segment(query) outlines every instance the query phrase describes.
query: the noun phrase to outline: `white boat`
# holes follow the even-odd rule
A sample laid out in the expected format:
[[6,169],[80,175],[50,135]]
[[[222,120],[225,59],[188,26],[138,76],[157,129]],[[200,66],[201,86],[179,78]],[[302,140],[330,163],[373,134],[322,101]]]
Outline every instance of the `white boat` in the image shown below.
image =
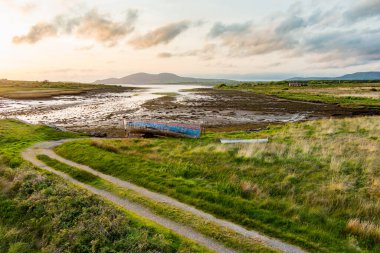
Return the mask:
[[220,140],[222,144],[226,144],[243,143],[268,143],[269,141],[269,139],[265,138],[267,139],[222,139]]

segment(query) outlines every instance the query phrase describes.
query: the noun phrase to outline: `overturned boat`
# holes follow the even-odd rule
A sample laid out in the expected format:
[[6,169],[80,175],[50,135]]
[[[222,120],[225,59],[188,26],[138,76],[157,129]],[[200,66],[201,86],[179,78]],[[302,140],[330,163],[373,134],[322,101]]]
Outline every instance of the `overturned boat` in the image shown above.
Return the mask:
[[184,124],[174,123],[166,123],[150,121],[135,121],[124,124],[126,128],[125,127],[128,137],[132,134],[140,134],[146,136],[162,136],[179,137],[198,138],[202,135],[202,130],[201,126],[197,125]]

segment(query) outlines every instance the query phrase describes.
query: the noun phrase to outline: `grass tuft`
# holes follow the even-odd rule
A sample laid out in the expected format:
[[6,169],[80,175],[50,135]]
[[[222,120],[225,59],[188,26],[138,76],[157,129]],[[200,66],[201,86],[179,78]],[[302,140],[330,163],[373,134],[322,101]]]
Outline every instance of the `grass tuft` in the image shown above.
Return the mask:
[[367,221],[361,221],[360,219],[354,218],[356,219],[350,219],[347,224],[346,228],[348,232],[358,236],[364,239],[372,239],[377,242],[379,243],[380,241],[380,225]]

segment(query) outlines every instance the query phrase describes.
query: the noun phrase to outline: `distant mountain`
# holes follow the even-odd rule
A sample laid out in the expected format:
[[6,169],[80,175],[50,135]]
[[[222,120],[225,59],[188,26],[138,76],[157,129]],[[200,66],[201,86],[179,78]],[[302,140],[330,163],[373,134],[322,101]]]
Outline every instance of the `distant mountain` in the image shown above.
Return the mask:
[[296,77],[288,79],[289,80],[296,80],[301,81],[306,80],[304,81],[311,80],[380,80],[380,72],[357,72],[352,74],[348,74],[338,77]]
[[218,79],[207,79],[199,78],[183,77],[170,73],[151,74],[145,73],[138,73],[130,75],[120,78],[111,78],[102,80],[98,80],[93,83],[98,84],[167,84],[190,83],[207,83],[228,82],[232,82],[232,80]]

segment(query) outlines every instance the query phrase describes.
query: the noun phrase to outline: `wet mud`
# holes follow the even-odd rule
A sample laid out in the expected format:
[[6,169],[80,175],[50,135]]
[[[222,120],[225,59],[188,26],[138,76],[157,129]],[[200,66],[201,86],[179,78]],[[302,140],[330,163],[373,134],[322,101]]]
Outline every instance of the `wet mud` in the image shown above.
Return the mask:
[[379,115],[380,111],[376,110],[359,108],[346,108],[333,104],[315,103],[282,99],[277,97],[241,91],[208,89],[198,89],[193,91],[193,96],[184,96],[179,98],[171,97],[162,97],[148,101],[142,105],[149,111],[151,116],[155,115],[159,119],[166,121],[177,120],[175,121],[191,122],[201,124],[210,130],[230,131],[237,130],[254,130],[262,128],[269,124],[287,122],[307,120],[330,117],[348,117],[360,115]]
[[[360,115],[379,115],[380,111],[376,110],[356,108],[344,108],[334,104],[314,103],[282,99],[270,96],[241,91],[218,90],[210,88],[194,87],[197,89],[185,90],[189,85],[176,86],[162,86],[149,89],[143,88],[126,89],[121,92],[92,93],[76,96],[61,96],[50,99],[34,100],[25,100],[19,101],[0,98],[0,118],[16,118],[27,122],[54,125],[75,131],[98,132],[105,132],[111,137],[119,137],[124,135],[123,124],[123,118],[129,121],[140,120],[153,120],[167,122],[176,122],[202,125],[208,131],[237,131],[241,130],[254,131],[264,128],[270,124],[300,121],[331,117],[350,117]],[[161,95],[166,93],[171,91],[170,95]]]

